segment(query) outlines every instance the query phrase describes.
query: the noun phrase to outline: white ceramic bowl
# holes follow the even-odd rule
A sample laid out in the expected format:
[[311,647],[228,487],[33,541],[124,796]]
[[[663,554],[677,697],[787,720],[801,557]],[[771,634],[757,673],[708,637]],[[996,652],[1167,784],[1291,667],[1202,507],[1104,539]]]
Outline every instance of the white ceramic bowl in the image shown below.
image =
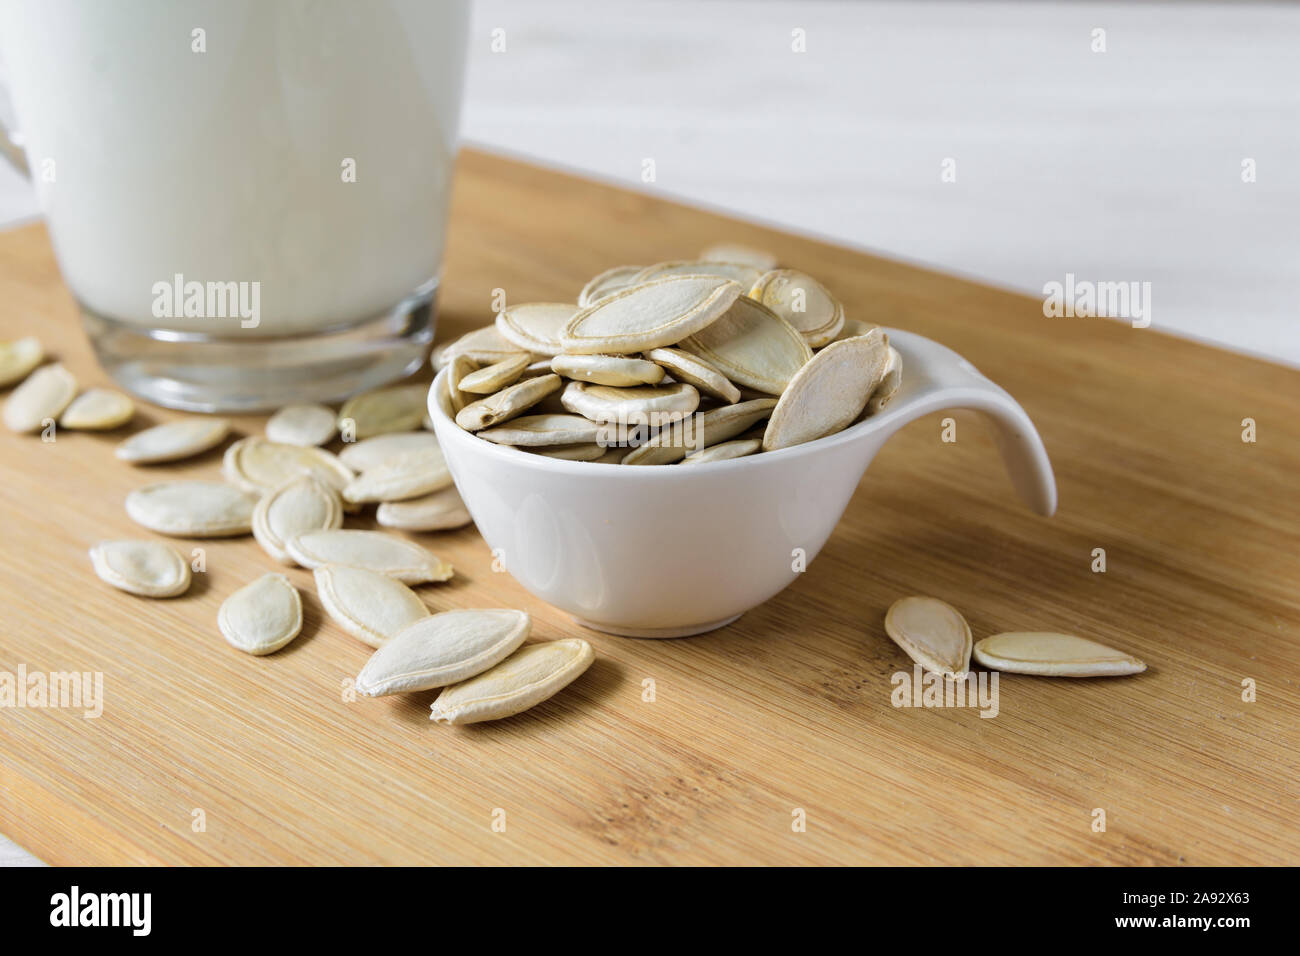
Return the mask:
[[890,340],[903,357],[903,384],[891,403],[880,413],[831,436],[786,449],[718,463],[642,467],[564,461],[500,446],[474,436],[454,424],[445,393],[445,369],[430,389],[429,410],[450,470],[481,535],[508,571],[531,593],[571,614],[580,624],[610,633],[641,637],[675,637],[701,633],[725,625],[782,590],[795,579],[795,548],[811,563],[833,530],[874,456],[890,436],[914,419],[943,409],[962,408],[984,412],[994,424],[1000,449],[1015,487],[1032,509],[1047,516],[1055,511],[1056,487],[1048,457],[1032,422],[1014,399],[950,349],[915,334],[888,329]]

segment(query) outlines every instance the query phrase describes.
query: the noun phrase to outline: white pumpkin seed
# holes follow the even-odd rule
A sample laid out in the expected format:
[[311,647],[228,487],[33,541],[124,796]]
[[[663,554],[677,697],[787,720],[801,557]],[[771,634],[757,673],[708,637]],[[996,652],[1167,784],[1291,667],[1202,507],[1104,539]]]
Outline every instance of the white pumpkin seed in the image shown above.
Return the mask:
[[251,528],[255,539],[271,557],[283,564],[293,564],[294,560],[287,550],[287,542],[298,534],[312,530],[335,529],[341,527],[344,518],[339,493],[310,473],[305,473],[263,496],[258,502],[253,512]]
[[471,372],[458,380],[457,385],[460,391],[478,395],[491,394],[515,382],[532,362],[531,354],[522,352],[489,366]]
[[618,266],[601,273],[589,281],[578,296],[577,304],[581,308],[585,308],[597,301],[631,284],[632,279],[643,270],[644,266]]
[[692,385],[685,383],[655,386],[638,386],[621,388],[570,381],[561,398],[564,408],[597,422],[663,425],[679,420],[695,411],[699,404],[699,394]]
[[495,326],[501,336],[520,348],[536,354],[554,356],[563,351],[560,340],[561,331],[578,310],[574,304],[556,303],[525,303],[509,307],[498,313],[495,319]]
[[273,491],[304,472],[309,472],[336,490],[341,491],[356,476],[335,455],[321,448],[291,445],[267,440],[259,436],[248,436],[230,445],[223,457],[222,472],[227,481],[248,492],[260,495]]
[[44,357],[44,349],[37,338],[29,336],[14,341],[0,342],[0,387],[7,387],[27,377],[40,363]]
[[594,651],[589,643],[580,639],[566,639],[523,646],[512,655],[485,672],[443,690],[431,707],[431,719],[444,724],[465,724],[508,717],[520,713],[549,698],[585,672],[594,660]]
[[525,416],[514,419],[507,424],[497,426],[478,432],[479,437],[501,444],[524,446],[554,446],[592,443],[596,441],[601,431],[601,425],[583,416],[566,413],[559,414],[552,413]]
[[398,501],[430,494],[452,484],[452,477],[441,449],[434,447],[396,455],[363,472],[342,491],[344,500],[355,503]]
[[812,277],[796,270],[782,269],[768,272],[761,276],[749,290],[749,296],[761,302],[799,331],[811,348],[819,348],[832,342],[843,328],[845,321],[843,306],[822,284]]
[[492,395],[466,405],[456,416],[456,423],[465,430],[476,431],[516,417],[561,388],[562,381],[558,375],[549,374],[520,381]]
[[364,472],[398,455],[440,447],[435,435],[422,431],[405,432],[385,434],[353,443],[346,443],[338,456],[343,465],[355,472]]
[[698,464],[744,457],[751,455],[761,450],[762,444],[761,439],[742,439],[722,443],[708,447],[688,455],[683,459],[682,464]]
[[645,351],[678,342],[685,337],[702,330],[721,317],[745,290],[739,284],[718,275],[669,276],[615,292],[577,313],[562,330],[560,338],[564,351],[579,354],[607,353],[622,354]]
[[972,639],[969,626],[964,618],[956,609],[942,601],[930,597],[910,596],[898,600],[888,609],[885,620],[885,631],[913,660],[927,670],[950,677],[961,678],[969,671],[972,648]]
[[897,392],[901,384],[902,361],[900,353],[891,344],[888,348],[888,356],[883,377],[868,401],[866,410],[868,415],[876,414],[884,408]]
[[835,342],[820,351],[794,375],[773,412],[764,435],[763,448],[769,451],[804,443],[838,432],[856,420],[866,407],[868,400],[885,377],[889,347],[878,329],[867,335]]
[[530,378],[551,373],[551,363],[554,357],[543,357],[537,358],[526,367],[520,378]]
[[287,550],[299,565],[311,569],[333,564],[360,568],[387,575],[406,584],[448,581],[454,574],[452,566],[409,540],[380,532],[348,529],[333,529],[304,532],[287,541]]
[[325,565],[314,570],[318,596],[322,605],[329,615],[343,630],[372,647],[380,647],[410,624],[427,616],[429,612],[415,592],[398,580],[378,572],[356,567]]
[[705,261],[744,264],[764,273],[777,267],[778,261],[776,256],[768,252],[737,243],[720,243],[711,246],[702,251],[699,258]]
[[3,416],[6,426],[14,432],[31,432],[40,430],[46,421],[55,421],[72,401],[77,391],[77,380],[63,365],[57,363],[38,368],[11,392],[4,406]]
[[71,402],[60,418],[59,425],[70,430],[112,430],[125,424],[134,416],[135,406],[131,399],[120,392],[104,388],[93,388],[78,396]]
[[137,464],[149,464],[179,460],[199,454],[220,444],[230,432],[230,422],[223,418],[189,418],[155,426],[133,434],[120,443],[114,451],[117,459]]
[[769,416],[778,400],[764,397],[709,410],[685,422],[674,424],[623,457],[621,463],[625,465],[664,465],[680,461],[690,452],[721,443],[738,435]]
[[404,530],[421,532],[456,529],[472,523],[472,519],[456,487],[452,485],[441,490],[425,496],[402,501],[382,502],[376,510],[376,520],[381,526]]
[[631,285],[637,285],[668,276],[695,275],[712,275],[735,281],[742,286],[742,294],[756,282],[761,274],[757,268],[741,263],[700,260],[682,260],[655,264],[646,268],[632,279]]
[[624,387],[646,384],[652,385],[661,382],[664,377],[664,369],[652,361],[626,356],[604,355],[558,355],[551,361],[550,370],[569,379],[608,386]]
[[112,586],[129,593],[152,598],[167,598],[185,593],[190,586],[192,578],[190,566],[174,548],[161,542],[134,540],[102,541],[90,549],[89,553],[94,571],[99,578]]
[[222,604],[218,613],[218,628],[232,646],[251,655],[260,656],[270,654],[284,647],[300,633],[303,621],[301,598],[298,591],[283,574],[267,573],[231,594]]
[[569,445],[541,446],[521,449],[540,455],[560,460],[577,461],[593,461],[601,459],[608,450],[605,446],[597,444],[572,444]]
[[705,360],[732,382],[767,394],[780,395],[796,372],[812,357],[811,350],[799,332],[765,306],[745,296],[736,300],[727,313],[711,325],[681,342],[680,348]]
[[699,357],[676,348],[658,348],[646,353],[645,357],[670,373],[674,380],[692,385],[700,392],[728,403],[738,402],[741,397],[740,390],[715,368]]
[[455,356],[462,355],[479,364],[492,364],[519,351],[519,347],[502,336],[493,324],[472,331],[451,342],[435,347],[431,355],[431,364],[435,372],[441,371]]
[[355,686],[358,692],[371,697],[433,689],[462,681],[486,671],[509,656],[524,642],[531,628],[531,619],[526,612],[508,609],[460,609],[427,616],[409,624],[371,656],[356,679]]
[[838,341],[848,338],[866,335],[871,331],[879,327],[873,324],[861,321],[856,319],[846,318],[842,327],[835,340]]
[[268,440],[284,444],[300,446],[320,446],[329,442],[336,433],[336,414],[330,407],[318,404],[297,404],[282,407],[267,420],[265,431]]
[[177,480],[157,483],[133,490],[126,497],[125,506],[128,516],[141,525],[159,533],[175,536],[200,538],[237,536],[250,533],[253,510],[257,502],[254,497],[224,482],[195,480]]
[[973,650],[975,660],[983,666],[1000,671],[1043,676],[1082,677],[1130,675],[1146,671],[1146,664],[1134,656],[1094,641],[1069,634],[1042,632],[1005,632],[978,641]]
[[476,371],[478,364],[466,355],[456,355],[450,360],[446,378],[446,384],[453,415],[457,413],[469,402],[476,400],[473,396],[467,396],[459,387],[461,381]]
[[382,434],[407,431],[420,427],[426,408],[428,385],[414,384],[388,387],[357,395],[345,402],[338,415],[337,424],[340,431],[358,440]]

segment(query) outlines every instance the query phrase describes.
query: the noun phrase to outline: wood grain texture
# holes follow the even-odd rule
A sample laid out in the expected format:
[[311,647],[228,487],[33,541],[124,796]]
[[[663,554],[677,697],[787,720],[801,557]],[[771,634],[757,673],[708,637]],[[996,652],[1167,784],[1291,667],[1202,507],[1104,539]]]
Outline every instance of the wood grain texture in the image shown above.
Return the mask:
[[[111,458],[118,435],[61,434],[56,442],[1,434],[0,669],[103,671],[106,705],[97,721],[61,709],[0,710],[0,828],[49,863],[1299,863],[1300,502],[1300,373],[1102,319],[1044,319],[1038,301],[471,151],[460,160],[438,338],[488,323],[493,288],[516,300],[573,298],[587,277],[612,265],[682,257],[722,238],[758,244],[824,280],[855,317],[911,329],[953,346],[1013,393],[1037,421],[1057,470],[1062,504],[1055,519],[1034,518],[1016,502],[989,437],[961,417],[957,443],[940,442],[939,415],[911,425],[880,453],[827,547],[795,585],[724,630],[683,641],[634,641],[585,631],[491,568],[491,557],[473,529],[416,537],[458,568],[453,583],[419,589],[430,607],[517,606],[532,612],[538,639],[580,635],[597,647],[596,665],[559,697],[502,723],[445,729],[427,720],[432,693],[346,703],[341,689],[371,651],[324,619],[307,571],[288,572],[304,594],[305,634],[279,654],[255,660],[228,647],[214,624],[223,597],[275,564],[249,538],[206,542],[208,568],[185,598],[153,602],[113,591],[93,577],[85,550],[100,538],[152,535],[130,524],[120,505],[128,490],[162,476],[217,476],[221,449],[189,463],[136,470]],[[1002,629],[1063,629],[1111,643],[1146,659],[1151,670],[1134,678],[1073,681],[1003,675],[998,716],[982,720],[975,709],[894,709],[889,676],[911,664],[883,633],[883,611],[900,595],[921,592],[941,597],[966,612],[976,639]],[[40,225],[0,235],[0,338],[35,333],[88,384],[102,384]],[[1242,418],[1258,421],[1258,443],[1241,442]],[[1107,573],[1089,570],[1095,547],[1106,548]],[[178,417],[148,407],[135,426]],[[1107,832],[1092,832],[1092,809],[1106,809]],[[1258,682],[1258,701],[1241,701],[1244,678]],[[807,832],[792,832],[794,809],[807,811]],[[506,810],[506,832],[492,832],[493,809]],[[263,419],[244,418],[238,431],[260,433]],[[193,810],[204,810],[207,831],[192,832]],[[642,701],[643,680],[654,679],[656,701]]]

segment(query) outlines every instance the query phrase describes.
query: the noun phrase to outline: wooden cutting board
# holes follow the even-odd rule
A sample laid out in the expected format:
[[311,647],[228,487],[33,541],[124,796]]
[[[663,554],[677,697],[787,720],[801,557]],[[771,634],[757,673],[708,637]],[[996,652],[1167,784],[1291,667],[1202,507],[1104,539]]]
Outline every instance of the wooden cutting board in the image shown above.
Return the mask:
[[[304,592],[305,633],[278,655],[254,660],[227,646],[214,623],[222,599],[274,564],[250,538],[205,542],[208,569],[183,599],[150,602],[112,590],[93,577],[85,550],[98,539],[142,535],[121,508],[128,489],[165,476],[217,477],[221,451],[178,466],[134,470],[111,456],[119,435],[0,436],[0,670],[103,672],[105,708],[98,720],[67,709],[0,709],[0,829],[49,863],[1025,863],[1208,864],[1300,862],[1300,502],[1300,372],[1098,318],[1046,319],[1038,300],[473,151],[463,156],[454,202],[439,339],[488,323],[493,289],[505,288],[511,301],[573,299],[587,277],[613,265],[688,257],[718,239],[753,243],[822,278],[856,318],[913,330],[951,345],[1019,399],[1037,422],[1057,470],[1061,505],[1054,519],[1033,517],[1015,499],[991,440],[976,423],[959,417],[956,443],[941,442],[940,414],[911,425],[880,453],[827,548],[795,585],[722,631],[678,641],[638,641],[585,631],[498,572],[473,529],[419,537],[458,568],[454,583],[420,589],[430,607],[515,606],[532,612],[537,639],[582,635],[598,652],[592,670],[554,700],[507,722],[448,729],[428,722],[432,693],[348,703],[342,689],[370,652],[323,617],[307,571],[288,572]],[[883,632],[884,609],[905,593],[935,594],[965,611],[977,640],[999,630],[1062,629],[1112,643],[1148,661],[1148,673],[1125,679],[1068,680],[1002,675],[996,718],[972,709],[894,708],[891,677],[911,664]],[[34,333],[88,385],[102,383],[40,225],[0,234],[0,339]],[[132,427],[179,417],[147,406]],[[241,433],[261,433],[262,418],[238,419]],[[1257,442],[1242,442],[1243,418],[1256,421]],[[1105,573],[1093,571],[1096,548],[1105,549]]]

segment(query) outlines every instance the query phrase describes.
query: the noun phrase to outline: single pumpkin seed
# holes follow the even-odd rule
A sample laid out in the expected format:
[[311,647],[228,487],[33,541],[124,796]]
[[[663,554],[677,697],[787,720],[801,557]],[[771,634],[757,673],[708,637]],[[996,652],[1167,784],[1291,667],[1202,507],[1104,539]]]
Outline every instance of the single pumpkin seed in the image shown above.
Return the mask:
[[454,575],[453,567],[414,542],[381,532],[349,529],[328,529],[301,533],[288,541],[287,549],[295,561],[303,567],[313,569],[332,564],[356,567],[387,575],[407,584],[446,581]]
[[284,564],[293,564],[294,560],[287,550],[287,542],[298,534],[312,530],[335,529],[341,527],[344,518],[339,493],[310,473],[305,473],[263,496],[254,508],[251,525],[254,538],[271,557]]
[[457,386],[460,391],[477,395],[492,394],[516,381],[532,361],[531,354],[522,351],[514,356],[472,372],[459,379]]
[[112,430],[125,424],[134,416],[135,406],[131,399],[120,392],[105,388],[93,388],[76,397],[62,414],[58,423],[63,427],[74,430]]
[[665,276],[618,291],[579,311],[562,330],[560,339],[565,351],[580,354],[608,353],[621,354],[640,352],[676,343],[685,337],[702,330],[721,317],[744,291],[741,285],[723,277],[711,275]]
[[492,395],[466,405],[456,416],[456,423],[465,430],[476,431],[516,417],[561,388],[562,381],[558,375],[548,374],[518,382]]
[[609,386],[626,387],[644,384],[652,385],[661,382],[664,377],[664,369],[652,361],[621,355],[557,355],[551,362],[550,369],[568,379]]
[[472,523],[472,519],[455,485],[443,489],[421,497],[400,501],[382,502],[376,510],[376,520],[382,526],[403,530],[424,532],[456,529]]
[[7,387],[26,378],[42,361],[45,353],[42,345],[36,337],[28,336],[12,341],[0,342],[0,387]]
[[832,342],[843,328],[845,321],[843,306],[822,284],[812,277],[796,270],[782,269],[764,273],[753,285],[748,293],[751,298],[761,302],[799,331],[811,348],[819,348]]
[[961,678],[969,671],[972,645],[970,628],[963,616],[953,607],[942,601],[930,597],[910,596],[898,600],[888,609],[885,619],[885,631],[911,658],[925,669],[948,677]]
[[580,444],[541,446],[522,449],[543,456],[560,460],[577,461],[594,461],[603,457],[609,449],[599,444]]
[[282,407],[267,420],[265,431],[268,440],[284,444],[300,446],[320,446],[329,442],[336,433],[336,414],[330,407],[318,404],[297,404]]
[[630,285],[635,276],[644,270],[644,266],[618,266],[601,273],[590,280],[580,293],[577,302],[579,308],[585,308],[613,293]]
[[62,365],[57,363],[36,369],[19,385],[11,392],[4,406],[3,416],[6,426],[14,432],[31,432],[40,430],[46,421],[56,420],[72,401],[77,393],[77,378]]
[[246,491],[260,495],[273,491],[304,472],[312,473],[339,492],[355,477],[351,470],[329,451],[314,447],[292,445],[270,441],[259,436],[248,436],[230,445],[223,458],[222,472],[227,481]]
[[162,534],[184,537],[226,537],[247,534],[251,531],[252,514],[257,502],[253,496],[223,482],[195,480],[177,480],[157,483],[133,490],[126,497],[125,505],[128,516],[141,525]]
[[358,440],[382,434],[407,431],[420,427],[426,408],[428,386],[421,384],[388,387],[360,394],[348,400],[338,412],[338,429]]
[[373,468],[387,460],[406,453],[440,448],[436,435],[423,431],[410,431],[382,435],[352,443],[346,443],[338,457],[342,464],[353,471],[360,473]]
[[717,243],[702,251],[699,258],[708,262],[720,262],[747,265],[762,273],[776,268],[778,261],[776,256],[768,252],[737,243]]
[[218,627],[228,642],[237,649],[256,656],[268,655],[284,647],[300,633],[303,621],[301,598],[298,591],[284,574],[267,573],[231,594],[222,604],[218,613]]
[[89,553],[94,571],[99,578],[112,586],[129,593],[154,598],[167,598],[182,594],[188,590],[192,578],[190,566],[174,548],[161,542],[134,540],[102,541],[90,549]]
[[465,724],[508,717],[520,713],[549,698],[585,672],[595,658],[591,644],[581,639],[566,639],[524,646],[489,670],[443,690],[431,707],[431,719],[443,724]]
[[711,325],[680,342],[680,348],[703,359],[732,382],[770,395],[780,395],[794,375],[812,356],[811,350],[799,332],[765,306],[747,297],[736,299],[728,312]]
[[682,464],[698,464],[744,457],[751,455],[761,450],[762,444],[761,439],[741,439],[710,446],[688,455],[683,459]]
[[873,324],[861,321],[856,319],[846,318],[842,327],[834,340],[839,341],[848,338],[866,335],[871,331],[879,327]]
[[570,381],[561,398],[564,407],[593,421],[600,422],[663,425],[679,420],[695,411],[699,404],[699,394],[692,385],[685,383],[655,386],[637,386],[621,388]]
[[423,496],[452,485],[452,477],[440,447],[431,447],[394,456],[363,472],[342,491],[344,500],[354,503],[396,501]]
[[540,358],[536,358],[527,366],[521,376],[521,378],[530,378],[548,374],[552,371],[551,366],[554,357],[545,356]]
[[897,392],[901,384],[902,361],[900,353],[891,344],[888,348],[888,355],[884,375],[868,401],[866,410],[868,415],[876,414],[884,408]]
[[1001,671],[1044,676],[1081,677],[1130,675],[1146,671],[1146,664],[1134,656],[1094,641],[1069,634],[1042,632],[1005,632],[983,639],[974,646],[973,654],[976,661],[985,667]]
[[459,609],[423,617],[406,626],[371,656],[357,677],[355,685],[358,692],[373,697],[432,689],[463,681],[487,670],[506,658],[524,642],[531,628],[531,619],[526,612],[509,609]]
[[740,390],[715,368],[703,359],[682,350],[673,348],[658,348],[646,353],[645,357],[668,371],[674,380],[692,385],[701,393],[728,403],[738,402],[741,397]]
[[656,465],[671,464],[682,460],[688,453],[721,443],[735,437],[769,416],[777,403],[776,399],[765,397],[709,410],[688,421],[672,425],[620,459],[623,465]]
[[223,418],[189,418],[158,425],[133,434],[120,443],[114,451],[117,459],[136,464],[149,464],[179,460],[199,454],[220,444],[229,434],[230,422]]
[[840,431],[860,417],[870,397],[885,377],[890,349],[879,330],[874,330],[867,335],[836,342],[821,350],[795,374],[772,413],[763,441],[764,449],[770,451],[811,441]]
[[504,425],[500,425],[478,432],[478,436],[496,443],[523,446],[553,446],[594,443],[601,431],[601,425],[583,416],[566,413],[560,414],[551,413],[525,416],[517,418]]
[[741,263],[703,260],[681,260],[660,263],[649,266],[632,279],[632,286],[668,276],[693,275],[712,275],[735,281],[742,286],[742,293],[753,285],[761,275],[760,271],[752,266]]
[[418,596],[406,584],[381,573],[357,567],[326,565],[314,570],[318,596],[329,616],[346,632],[373,647],[380,647],[410,624],[427,616],[429,612]]
[[453,415],[457,413],[469,402],[476,400],[473,396],[468,396],[460,389],[459,385],[462,380],[475,372],[479,365],[467,356],[458,354],[450,360],[446,377],[446,384]]
[[502,337],[530,353],[554,356],[563,351],[560,340],[561,331],[578,310],[574,304],[556,303],[525,303],[508,307],[497,314],[494,325]]
[[462,355],[479,364],[492,364],[519,351],[519,347],[503,337],[493,324],[472,331],[451,342],[435,347],[431,355],[431,364],[435,372],[441,371],[455,356]]

